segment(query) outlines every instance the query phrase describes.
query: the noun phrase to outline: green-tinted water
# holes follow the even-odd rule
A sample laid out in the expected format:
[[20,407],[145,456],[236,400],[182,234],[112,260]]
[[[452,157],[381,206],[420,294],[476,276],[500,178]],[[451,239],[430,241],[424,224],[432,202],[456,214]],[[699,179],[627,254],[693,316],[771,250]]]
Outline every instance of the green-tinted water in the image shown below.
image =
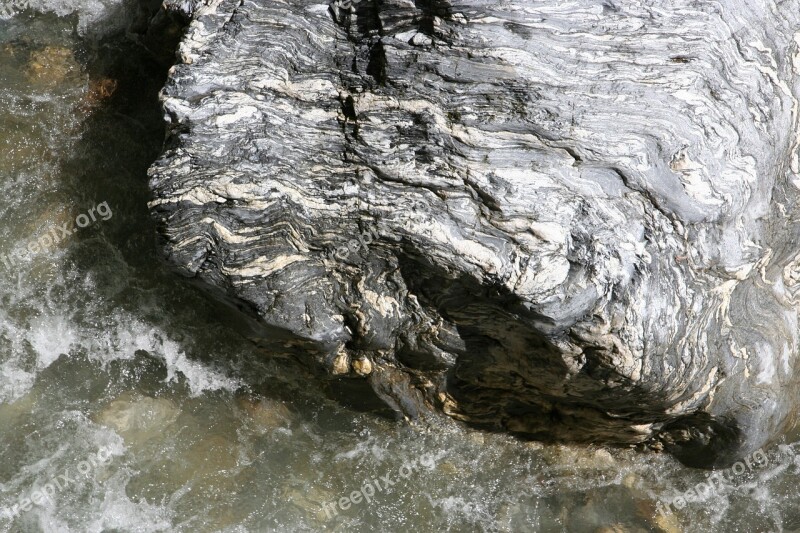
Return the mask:
[[[155,55],[121,35],[99,41],[94,18],[29,12],[0,22],[0,250],[0,507],[0,531],[26,532],[231,531],[785,531],[800,530],[797,445],[771,448],[768,463],[748,465],[733,481],[707,491],[674,515],[660,517],[654,505],[705,480],[707,473],[685,469],[668,457],[623,451],[529,444],[452,425],[426,431],[346,410],[302,382],[301,371],[287,362],[273,361],[220,324],[213,308],[201,294],[159,266],[147,209],[146,169],[160,151],[164,132],[156,96],[166,70]],[[84,7],[76,1],[59,10],[61,14]]]

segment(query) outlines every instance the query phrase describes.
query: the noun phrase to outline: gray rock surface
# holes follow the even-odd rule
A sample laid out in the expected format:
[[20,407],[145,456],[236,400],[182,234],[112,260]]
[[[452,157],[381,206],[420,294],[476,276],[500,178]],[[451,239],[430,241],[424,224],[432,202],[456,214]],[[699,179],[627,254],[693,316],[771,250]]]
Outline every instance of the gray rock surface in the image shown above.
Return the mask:
[[167,5],[192,17],[162,98],[171,133],[163,157],[151,167],[152,211],[158,222],[165,255],[174,268],[241,310],[241,324],[270,350],[289,350],[350,397],[369,391],[404,417],[417,418],[441,411],[459,420],[538,438],[667,448],[689,465],[725,465],[774,438],[791,419],[797,402],[798,302],[800,279],[797,202],[800,185],[800,0],[628,1],[369,0],[325,3],[313,0],[168,0]]

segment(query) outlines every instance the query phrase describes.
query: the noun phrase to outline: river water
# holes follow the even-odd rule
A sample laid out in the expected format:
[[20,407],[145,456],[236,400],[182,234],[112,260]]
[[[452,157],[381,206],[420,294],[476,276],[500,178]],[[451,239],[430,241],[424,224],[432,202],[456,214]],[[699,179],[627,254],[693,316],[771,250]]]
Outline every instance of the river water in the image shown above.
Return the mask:
[[[114,32],[121,18],[111,0],[33,1],[0,14],[0,363],[0,532],[36,532],[487,531],[669,531],[800,531],[799,441],[796,432],[710,483],[707,472],[687,469],[669,457],[626,450],[538,444],[472,430],[451,422],[435,428],[411,427],[339,406],[307,383],[292,362],[271,358],[222,324],[206,297],[160,265],[147,209],[147,168],[160,151],[164,135],[157,95],[167,68],[159,55],[140,41]],[[668,503],[682,494],[664,515],[656,510],[657,501]]]

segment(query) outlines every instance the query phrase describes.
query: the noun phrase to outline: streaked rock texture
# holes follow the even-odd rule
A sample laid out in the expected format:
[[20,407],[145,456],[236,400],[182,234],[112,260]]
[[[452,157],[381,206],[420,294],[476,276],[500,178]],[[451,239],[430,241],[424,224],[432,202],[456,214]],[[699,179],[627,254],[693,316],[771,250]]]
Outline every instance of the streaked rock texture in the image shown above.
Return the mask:
[[782,430],[796,405],[800,263],[798,251],[800,0],[624,1],[367,0],[327,4],[309,0],[168,0],[167,5],[193,17],[162,98],[171,133],[163,157],[151,168],[152,211],[159,223],[165,254],[174,267],[242,310],[241,321],[266,346],[290,349],[352,397],[369,390],[399,413],[413,419],[440,410],[460,420],[546,439],[618,443],[669,449],[689,465],[723,465],[760,446]]

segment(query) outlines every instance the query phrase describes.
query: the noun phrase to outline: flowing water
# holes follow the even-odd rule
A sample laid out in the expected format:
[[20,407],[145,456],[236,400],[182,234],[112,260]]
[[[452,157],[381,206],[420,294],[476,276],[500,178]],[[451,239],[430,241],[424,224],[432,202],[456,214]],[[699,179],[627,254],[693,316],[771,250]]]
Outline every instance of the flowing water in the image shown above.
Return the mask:
[[164,269],[159,262],[147,210],[147,167],[158,155],[164,136],[157,94],[169,67],[137,38],[115,33],[120,16],[109,1],[33,2],[14,12],[0,13],[0,367],[0,532],[304,531],[787,531],[800,530],[799,445],[791,435],[719,482],[678,503],[662,516],[655,507],[707,479],[708,472],[686,469],[667,456],[612,449],[543,445],[448,424],[427,430],[349,410],[325,398],[292,362],[268,357],[221,323],[216,308],[197,290]]

